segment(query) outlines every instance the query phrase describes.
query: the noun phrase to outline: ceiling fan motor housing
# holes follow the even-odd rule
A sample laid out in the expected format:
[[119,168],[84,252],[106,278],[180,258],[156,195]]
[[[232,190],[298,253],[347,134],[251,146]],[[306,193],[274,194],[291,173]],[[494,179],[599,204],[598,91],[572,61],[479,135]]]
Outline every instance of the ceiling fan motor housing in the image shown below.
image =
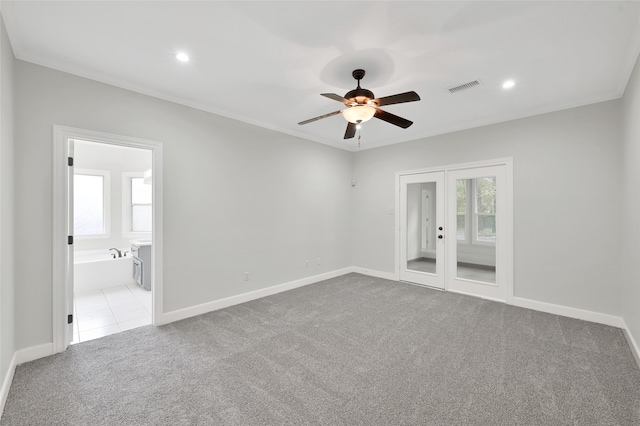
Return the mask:
[[360,105],[365,104],[370,100],[376,99],[372,91],[368,90],[359,87],[346,93],[344,96],[345,99],[355,102]]

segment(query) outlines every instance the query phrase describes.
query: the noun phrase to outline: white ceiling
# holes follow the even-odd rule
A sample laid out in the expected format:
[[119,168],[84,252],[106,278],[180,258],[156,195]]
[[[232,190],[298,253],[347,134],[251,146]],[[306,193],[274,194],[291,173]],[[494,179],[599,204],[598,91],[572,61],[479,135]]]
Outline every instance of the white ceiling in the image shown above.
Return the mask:
[[[2,14],[17,58],[348,150],[357,150],[357,139],[342,140],[347,122],[339,115],[299,127],[299,121],[340,109],[342,104],[319,95],[328,91],[342,95],[356,86],[351,71],[363,67],[367,73],[361,84],[379,97],[415,90],[422,101],[383,107],[387,111],[416,122],[406,130],[375,119],[364,124],[361,134],[364,149],[620,97],[640,50],[640,1],[399,2],[299,1],[295,2],[151,1],[96,2],[92,1],[2,1]],[[477,79],[481,85],[451,95],[446,89]],[[175,60],[177,51],[187,52],[192,59],[186,65]],[[513,79],[518,84],[508,91],[501,88],[503,80]]]

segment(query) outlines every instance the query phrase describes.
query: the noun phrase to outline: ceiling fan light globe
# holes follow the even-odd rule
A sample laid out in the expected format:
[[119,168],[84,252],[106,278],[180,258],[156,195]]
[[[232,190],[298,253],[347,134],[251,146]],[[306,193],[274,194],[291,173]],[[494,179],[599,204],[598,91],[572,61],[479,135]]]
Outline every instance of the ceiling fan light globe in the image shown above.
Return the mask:
[[343,116],[348,122],[356,124],[365,122],[371,119],[374,115],[376,111],[375,107],[364,105],[356,105],[358,106],[353,106],[344,110],[342,113]]

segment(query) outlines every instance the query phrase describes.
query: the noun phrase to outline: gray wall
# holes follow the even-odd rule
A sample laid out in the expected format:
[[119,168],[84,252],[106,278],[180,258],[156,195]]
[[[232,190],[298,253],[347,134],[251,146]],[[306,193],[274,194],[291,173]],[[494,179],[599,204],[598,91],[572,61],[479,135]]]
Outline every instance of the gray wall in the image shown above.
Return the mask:
[[[164,311],[171,311],[345,267],[351,265],[351,154],[347,152],[71,75],[21,61],[16,61],[16,103],[15,116],[16,210],[15,231],[25,237],[16,241],[16,324],[16,347],[20,349],[51,341],[52,197],[52,126],[56,124],[159,141],[164,143]],[[251,273],[251,281],[243,281],[245,270]],[[311,259],[322,258],[320,267]]]
[[354,158],[354,177],[358,183],[354,190],[353,232],[354,236],[353,262],[355,266],[387,272],[394,272],[395,218],[388,211],[395,206],[395,173],[399,171],[507,157],[514,157],[514,295],[518,297],[616,315],[621,315],[621,293],[619,264],[621,229],[617,225],[621,218],[621,140],[620,121],[621,105],[618,100],[591,105],[360,152]]
[[622,224],[624,238],[621,259],[623,274],[621,282],[622,286],[623,317],[629,330],[636,342],[640,344],[640,201],[640,67],[637,62],[635,68],[627,86],[623,100],[624,134],[624,203],[623,207],[624,217]]
[[13,161],[14,139],[13,129],[14,91],[14,75],[13,70],[15,60],[3,21],[0,17],[0,146],[0,377],[4,378],[14,352],[14,245],[13,222],[14,200]]

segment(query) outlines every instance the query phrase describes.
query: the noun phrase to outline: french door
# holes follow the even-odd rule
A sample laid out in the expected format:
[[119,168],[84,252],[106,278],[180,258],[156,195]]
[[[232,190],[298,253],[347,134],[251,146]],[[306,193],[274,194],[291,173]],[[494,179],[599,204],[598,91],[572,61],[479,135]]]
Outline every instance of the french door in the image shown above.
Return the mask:
[[500,301],[507,301],[509,284],[508,273],[510,269],[508,243],[511,232],[508,225],[511,221],[507,206],[508,197],[506,189],[506,166],[483,167],[455,170],[447,172],[448,195],[447,200],[447,225],[455,230],[455,236],[448,241],[446,254],[447,262],[447,290]]
[[439,171],[399,175],[399,280],[500,301],[509,301],[512,287],[512,219],[511,196],[506,163],[488,166],[452,168]]

